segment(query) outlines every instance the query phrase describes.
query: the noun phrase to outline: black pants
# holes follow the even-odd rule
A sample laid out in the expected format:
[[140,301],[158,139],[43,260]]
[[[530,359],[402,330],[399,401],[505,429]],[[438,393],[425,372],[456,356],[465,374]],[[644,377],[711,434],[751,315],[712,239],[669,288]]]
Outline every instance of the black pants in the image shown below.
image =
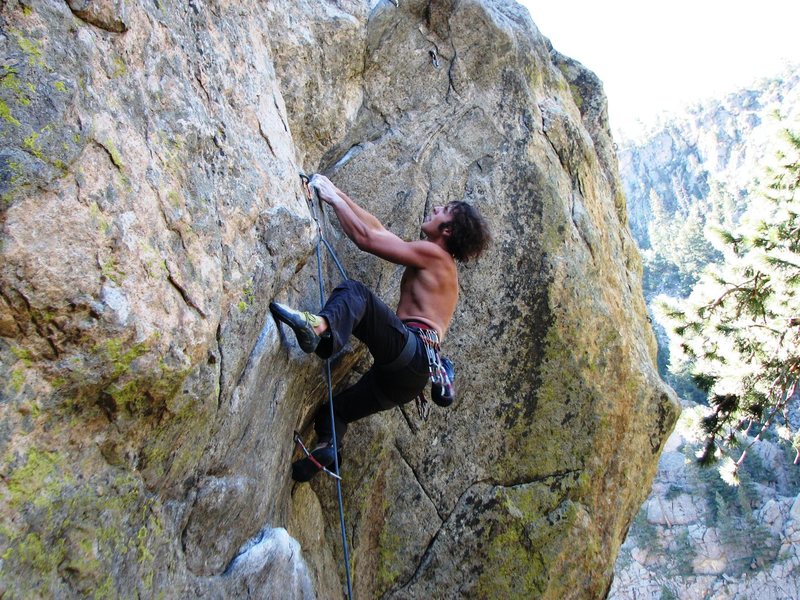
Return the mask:
[[[347,428],[347,424],[373,414],[408,402],[416,398],[425,386],[429,378],[427,355],[422,340],[408,329],[393,311],[360,282],[348,280],[334,289],[320,314],[327,319],[332,335],[333,353],[338,352],[346,343],[351,333],[366,344],[374,359],[373,367],[353,386],[333,397],[334,415],[337,441],[340,445]],[[315,417],[315,428],[319,441],[332,441],[332,430],[329,407],[327,403],[320,408]],[[416,349],[409,363],[399,369],[389,370],[385,368],[400,355],[406,344],[409,336],[414,336]]]

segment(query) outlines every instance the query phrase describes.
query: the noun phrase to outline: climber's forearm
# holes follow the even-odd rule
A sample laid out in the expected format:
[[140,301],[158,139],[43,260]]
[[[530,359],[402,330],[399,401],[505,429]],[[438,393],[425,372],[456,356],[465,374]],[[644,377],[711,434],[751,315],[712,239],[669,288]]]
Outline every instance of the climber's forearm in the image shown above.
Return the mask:
[[337,188],[336,191],[337,195],[343,200],[361,222],[370,229],[375,230],[382,230],[386,228],[383,225],[376,217],[360,206],[342,191]]
[[335,200],[329,203],[333,208],[344,232],[359,248],[363,249],[367,246],[370,236],[375,233],[376,229],[367,224],[356,212],[353,208],[353,204],[341,197],[337,197]]
[[311,178],[311,183],[317,191],[321,199],[335,208],[339,217],[341,208],[337,205],[341,204],[349,210],[342,212],[344,218],[343,227],[346,221],[352,225],[351,229],[355,231],[362,226],[374,231],[381,231],[386,230],[377,218],[359,205],[337,187],[326,177],[322,175],[316,174]]

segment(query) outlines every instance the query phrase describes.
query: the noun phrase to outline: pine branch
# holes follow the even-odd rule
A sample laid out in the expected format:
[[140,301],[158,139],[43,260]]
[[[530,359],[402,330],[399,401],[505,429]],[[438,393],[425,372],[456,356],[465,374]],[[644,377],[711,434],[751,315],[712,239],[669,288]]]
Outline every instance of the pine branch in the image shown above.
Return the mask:
[[748,292],[752,291],[752,288],[745,287],[749,284],[758,282],[758,274],[755,276],[740,284],[734,286],[728,289],[720,296],[715,300],[705,305],[708,310],[713,310],[723,303],[726,297],[737,292]]
[[[734,474],[736,473],[744,460],[750,448],[757,442],[761,440],[765,431],[767,431],[776,415],[782,412],[786,405],[796,392],[798,387],[799,380],[795,378],[792,384],[791,390],[787,395],[787,386],[785,382],[781,390],[781,398],[779,402],[775,404],[768,418],[763,424],[759,432],[750,444],[745,448],[737,461],[735,461]],[[772,383],[777,384],[778,380]]]

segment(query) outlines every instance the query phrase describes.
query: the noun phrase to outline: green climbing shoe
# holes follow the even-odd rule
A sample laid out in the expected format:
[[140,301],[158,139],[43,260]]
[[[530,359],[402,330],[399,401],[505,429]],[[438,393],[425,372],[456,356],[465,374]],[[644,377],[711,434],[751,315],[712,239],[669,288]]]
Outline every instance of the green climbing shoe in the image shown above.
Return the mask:
[[314,352],[318,347],[320,340],[320,336],[314,331],[314,327],[324,323],[322,317],[306,311],[301,312],[273,301],[270,305],[270,309],[276,319],[286,324],[294,331],[299,345],[302,350],[307,353]]

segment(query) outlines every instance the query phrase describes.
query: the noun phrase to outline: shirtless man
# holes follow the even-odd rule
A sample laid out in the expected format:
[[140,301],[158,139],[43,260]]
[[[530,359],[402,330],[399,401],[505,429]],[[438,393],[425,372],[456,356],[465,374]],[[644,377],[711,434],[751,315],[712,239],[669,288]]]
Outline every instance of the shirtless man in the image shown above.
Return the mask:
[[429,379],[428,360],[423,335],[431,336],[437,341],[443,340],[459,298],[456,262],[478,257],[488,245],[490,237],[486,223],[475,208],[464,202],[452,202],[445,206],[437,206],[422,225],[423,240],[407,242],[385,229],[378,219],[357,204],[324,176],[315,175],[311,180],[321,199],[332,206],[346,235],[362,250],[394,263],[406,266],[401,282],[400,301],[394,312],[361,283],[351,280],[346,281],[335,289],[319,314],[298,311],[274,302],[269,305],[275,318],[285,323],[294,331],[301,349],[328,358],[345,345],[351,333],[367,345],[375,364],[355,385],[336,395],[333,400],[335,423],[331,424],[329,407],[325,403],[314,417],[319,444],[312,453],[314,460],[306,458],[293,463],[292,476],[297,481],[307,481],[319,471],[316,462],[326,467],[334,462],[333,427],[339,446],[349,423],[375,413],[411,401],[421,393]]

